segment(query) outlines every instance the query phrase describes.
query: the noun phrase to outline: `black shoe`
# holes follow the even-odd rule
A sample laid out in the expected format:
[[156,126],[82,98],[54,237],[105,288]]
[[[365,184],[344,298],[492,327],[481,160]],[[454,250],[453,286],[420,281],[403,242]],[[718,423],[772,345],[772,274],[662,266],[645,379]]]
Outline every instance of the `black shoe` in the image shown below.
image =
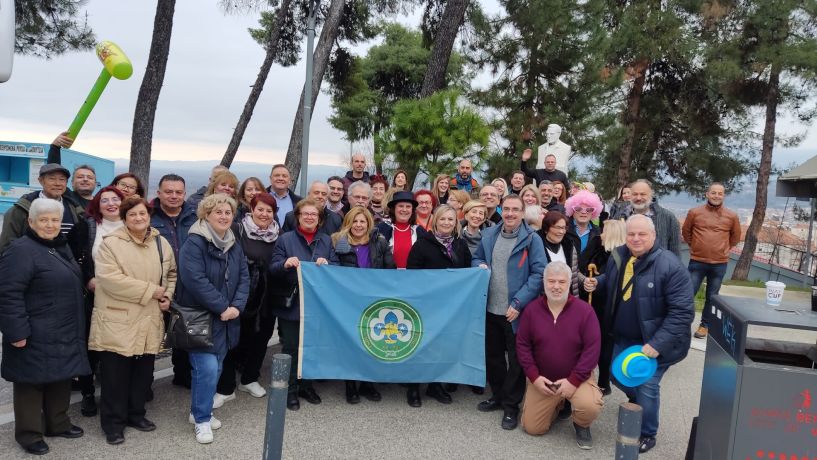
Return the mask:
[[287,409],[294,411],[298,411],[300,407],[299,400],[297,393],[288,393],[287,398]]
[[358,404],[360,401],[360,397],[358,391],[356,387],[356,383],[352,381],[346,381],[346,399],[347,403],[352,404]]
[[443,389],[447,392],[452,393],[457,391],[458,389],[458,384],[447,383],[443,385]]
[[438,383],[430,383],[427,388],[426,395],[436,400],[442,404],[452,404],[452,399],[451,395],[444,390],[442,384]]
[[470,389],[471,389],[472,393],[479,395],[483,395],[485,391],[485,389],[486,388],[477,386],[469,385]]
[[370,401],[376,402],[381,401],[382,397],[381,395],[375,387],[373,383],[369,382],[361,382],[358,391],[360,395],[364,397]]
[[59,437],[71,439],[82,437],[84,433],[83,429],[75,425],[71,425],[69,429],[63,432],[57,433],[45,433],[45,436],[50,437]]
[[409,406],[414,407],[421,407],[422,403],[418,388],[414,387],[410,387],[407,391],[407,401]]
[[106,434],[106,442],[111,445],[115,445],[122,444],[125,440],[124,436],[122,432],[116,432],[118,433]]
[[97,415],[98,411],[94,395],[84,395],[81,404],[81,414],[86,417],[92,417]]
[[127,422],[126,426],[145,432],[150,432],[156,430],[156,425],[152,422],[145,418],[140,419],[142,420],[135,421],[131,421]]
[[152,388],[149,388],[146,393],[145,400],[146,402],[150,402],[153,401],[154,397],[154,393]]
[[74,392],[80,392],[82,389],[82,383],[81,385],[78,379],[72,379],[71,384],[71,391]]
[[298,390],[298,396],[304,398],[308,403],[313,404],[321,404],[321,399],[314,389],[314,388],[309,387],[307,388],[303,388]]
[[645,453],[655,447],[656,443],[656,438],[653,436],[641,436],[640,441],[639,453]]
[[49,446],[42,440],[40,440],[28,445],[24,447],[25,451],[30,454],[37,455],[43,455],[49,453]]
[[180,386],[189,389],[191,389],[191,379],[189,378],[185,379],[177,377],[173,377],[172,384],[176,386]]
[[576,435],[576,441],[578,446],[582,449],[587,450],[592,449],[593,443],[591,432],[589,427],[580,427],[574,423],[574,427]]
[[571,403],[566,399],[562,408],[558,414],[558,420],[563,421],[569,420],[572,415],[572,407]]
[[478,411],[485,412],[490,412],[498,410],[501,408],[501,403],[498,401],[493,399],[489,399],[479,403],[477,407]]
[[506,411],[503,416],[501,423],[502,429],[507,430],[515,430],[518,425],[518,414],[512,413]]

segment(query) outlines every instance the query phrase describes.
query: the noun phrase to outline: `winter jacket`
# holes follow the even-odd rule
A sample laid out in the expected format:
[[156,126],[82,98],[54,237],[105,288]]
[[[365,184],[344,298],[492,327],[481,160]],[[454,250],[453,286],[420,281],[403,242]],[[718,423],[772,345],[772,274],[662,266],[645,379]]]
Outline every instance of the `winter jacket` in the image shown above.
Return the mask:
[[[89,342],[89,350],[113,352],[125,356],[154,355],[159,352],[164,330],[162,313],[159,307],[159,301],[151,297],[160,285],[165,288],[165,295],[172,300],[177,280],[176,265],[171,246],[155,229],[151,228],[145,241],[135,240],[125,226],[104,237],[95,260],[96,284]],[[157,244],[162,244],[161,260]]]
[[[330,236],[339,231],[342,226],[343,218],[338,214],[327,209],[324,209],[324,219],[322,224],[318,228],[318,233],[323,233]],[[296,219],[293,211],[290,211],[285,217],[281,232],[283,233],[291,231],[296,229],[297,225]]]
[[[508,290],[509,296],[508,304],[521,313],[525,306],[540,294],[543,288],[543,272],[547,262],[543,244],[541,238],[526,223],[521,222],[516,244],[513,249],[507,265]],[[481,264],[486,264],[490,269],[494,247],[504,225],[496,225],[482,231],[482,238],[476,253],[472,259],[472,266],[477,267]],[[518,325],[518,318],[513,323],[514,331]]]
[[203,199],[206,193],[208,186],[201,186],[196,192],[192,194],[187,198],[186,203],[190,204],[194,210],[197,210],[199,204]]
[[271,285],[271,277],[268,268],[276,242],[268,242],[250,238],[247,233],[243,224],[239,222],[233,224],[232,229],[234,234],[242,246],[247,263],[249,279],[249,292],[245,309],[242,315],[245,319],[252,317],[267,317],[270,313],[269,297],[266,295]]
[[200,230],[205,224],[200,220],[192,226],[188,236],[179,252],[179,282],[177,287],[176,302],[186,306],[197,306],[213,313],[212,341],[213,347],[194,351],[221,354],[238,345],[240,330],[240,322],[238,317],[228,321],[221,321],[220,316],[228,307],[233,306],[243,313],[249,293],[249,276],[246,260],[241,246],[237,241],[225,252],[217,248],[208,232]]
[[[65,242],[65,238],[61,235],[55,240],[45,241],[36,236],[31,230],[27,230],[25,235],[12,242],[0,258],[0,331],[2,335],[2,377],[9,382],[40,384],[67,380],[80,375],[90,374],[85,345],[85,318],[81,272]],[[26,346],[21,348],[13,347],[11,343],[27,339]]]
[[172,248],[174,254],[178,260],[179,251],[187,237],[191,226],[198,220],[195,206],[188,202],[184,202],[181,211],[174,221],[162,210],[158,197],[152,203],[154,212],[151,218],[151,226],[157,230],[161,236],[165,238]]
[[458,268],[471,268],[471,253],[466,242],[459,238],[455,237],[452,243],[452,256],[449,256],[447,249],[443,246],[431,232],[427,232],[418,238],[417,242],[413,245],[409,254],[407,262],[407,269],[435,269]]
[[[11,241],[22,236],[28,227],[28,215],[31,203],[40,196],[41,191],[35,191],[23,196],[10,208],[5,212],[2,229],[0,236],[0,254],[8,246]],[[65,213],[70,213],[75,226],[67,233],[68,244],[75,259],[79,261],[83,253],[83,246],[87,232],[85,228],[84,211],[82,207],[65,194],[62,198]]]
[[[314,262],[319,258],[325,258],[330,264],[338,265],[338,260],[332,245],[331,239],[328,235],[318,232],[311,243],[307,243],[305,238],[299,231],[295,230],[283,234],[278,238],[269,269],[274,278],[272,283],[277,292],[283,295],[288,295],[298,285],[297,268],[285,268],[284,264],[289,257],[296,257],[303,262]],[[275,308],[271,311],[280,319],[295,321],[300,319],[300,303],[298,299],[298,304],[286,309],[280,308]]]
[[[655,245],[651,251],[639,258],[634,265],[634,277],[632,294],[643,340],[659,352],[658,365],[670,365],[678,362],[686,357],[691,341],[691,324],[694,318],[694,307],[692,286],[688,271],[674,254]],[[612,327],[617,311],[625,266],[631,255],[629,250],[625,245],[616,249],[617,254],[611,255],[604,273],[597,278],[599,282],[597,289],[605,291],[607,301],[603,323],[601,329],[608,332],[607,340],[614,340]]]
[[[572,275],[571,282],[575,277],[576,283],[571,284],[576,286],[576,289],[571,288],[570,294],[579,297],[580,285],[584,282],[584,277],[579,271],[579,254],[580,240],[578,236],[568,231],[565,234],[560,244],[566,260],[566,264],[571,268]],[[552,260],[550,254],[547,250],[546,232],[541,229],[536,232],[542,240],[545,248],[545,256],[549,264]]]
[[723,206],[712,206],[708,204],[691,209],[688,213],[683,225],[682,234],[684,239],[690,247],[690,259],[703,263],[714,264],[728,263],[729,257],[729,251],[740,241],[741,229],[739,218],[735,212]]
[[[670,211],[654,202],[650,204],[650,216],[653,221],[656,232],[656,245],[671,252],[680,258],[680,225],[676,216]],[[611,218],[620,219],[628,219],[633,213],[632,205],[627,205],[616,215]]]
[[342,180],[344,189],[344,193],[343,197],[345,202],[348,195],[348,190],[349,186],[355,182],[360,181],[369,184],[370,182],[370,176],[369,172],[365,171],[363,173],[363,177],[359,179],[354,177],[352,170],[346,172],[346,173]]
[[[370,234],[368,243],[370,268],[379,269],[388,269],[395,268],[392,252],[386,239],[374,228]],[[349,244],[348,238],[344,236],[338,239],[334,249],[340,265],[348,267],[358,267],[357,255],[351,244]]]

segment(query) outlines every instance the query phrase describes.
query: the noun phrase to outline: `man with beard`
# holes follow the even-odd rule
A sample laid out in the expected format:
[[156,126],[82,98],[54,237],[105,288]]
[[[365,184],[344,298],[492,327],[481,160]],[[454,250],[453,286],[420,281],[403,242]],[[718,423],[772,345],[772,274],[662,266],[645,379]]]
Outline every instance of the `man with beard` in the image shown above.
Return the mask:
[[527,305],[522,313],[516,339],[516,347],[519,363],[527,378],[527,383],[521,420],[523,429],[529,434],[540,435],[548,432],[559,408],[567,400],[571,402],[577,445],[583,449],[591,449],[593,445],[590,426],[598,417],[603,406],[602,395],[593,376],[593,372],[599,357],[601,346],[600,330],[598,320],[591,306],[580,299],[569,294],[572,272],[568,265],[559,260],[547,265],[544,271],[544,287],[545,297],[540,296]]
[[639,179],[631,184],[631,192],[630,203],[622,208],[621,212],[611,218],[626,219],[635,214],[645,215],[653,221],[656,233],[656,245],[671,252],[680,258],[680,224],[677,218],[672,212],[653,201],[653,190],[650,182],[645,179]]
[[344,198],[346,194],[345,190],[346,187],[342,178],[338,176],[331,176],[327,181],[327,183],[329,190],[328,200],[326,206],[326,210],[333,212],[343,217],[345,213]]
[[725,188],[721,183],[713,182],[706,192],[707,203],[689,211],[683,225],[682,234],[690,249],[690,259],[688,268],[692,282],[693,292],[697,292],[704,278],[707,282],[705,301],[700,324],[694,335],[698,338],[705,338],[708,332],[708,319],[711,314],[710,308],[712,296],[718,294],[727,267],[730,249],[739,242],[741,233],[740,222],[736,213],[724,206]]

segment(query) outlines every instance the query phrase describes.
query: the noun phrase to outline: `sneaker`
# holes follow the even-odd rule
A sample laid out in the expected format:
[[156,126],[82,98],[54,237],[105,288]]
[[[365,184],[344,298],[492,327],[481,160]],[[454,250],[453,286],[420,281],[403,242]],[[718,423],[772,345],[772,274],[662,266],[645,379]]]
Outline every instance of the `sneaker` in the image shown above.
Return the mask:
[[266,390],[257,382],[252,382],[246,385],[240,384],[236,387],[240,391],[248,393],[252,396],[258,398],[263,398],[266,394]]
[[653,436],[641,436],[640,440],[639,453],[645,453],[655,447],[656,443],[656,438]]
[[235,391],[229,395],[223,395],[219,393],[215,393],[213,400],[213,409],[220,408],[225,402],[233,400],[236,398]]
[[[217,430],[222,427],[222,422],[216,418],[211,414],[211,417],[209,423],[212,430]],[[196,424],[195,419],[192,413],[190,413],[188,419],[190,424]]]
[[203,444],[208,444],[213,442],[213,434],[210,422],[205,422],[201,423],[195,423],[195,429],[196,439],[198,443]]
[[708,327],[701,325],[700,324],[694,335],[695,338],[700,339],[706,338],[708,334]]
[[576,441],[578,446],[582,449],[587,450],[592,449],[593,445],[593,442],[590,430],[590,428],[581,427],[574,423],[574,427],[576,434]]

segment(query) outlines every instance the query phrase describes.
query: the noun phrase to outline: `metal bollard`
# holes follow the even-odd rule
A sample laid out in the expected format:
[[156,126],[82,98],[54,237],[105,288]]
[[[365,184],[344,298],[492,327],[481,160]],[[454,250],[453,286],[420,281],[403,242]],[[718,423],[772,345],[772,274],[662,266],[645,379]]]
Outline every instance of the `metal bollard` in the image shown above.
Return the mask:
[[639,455],[640,439],[642,419],[642,407],[636,404],[628,402],[620,403],[618,418],[618,433],[617,437],[615,458],[618,460],[629,460],[638,459]]
[[263,460],[281,459],[284,430],[289,374],[292,359],[290,355],[278,353],[273,356],[272,371],[272,377],[268,399],[263,456]]

